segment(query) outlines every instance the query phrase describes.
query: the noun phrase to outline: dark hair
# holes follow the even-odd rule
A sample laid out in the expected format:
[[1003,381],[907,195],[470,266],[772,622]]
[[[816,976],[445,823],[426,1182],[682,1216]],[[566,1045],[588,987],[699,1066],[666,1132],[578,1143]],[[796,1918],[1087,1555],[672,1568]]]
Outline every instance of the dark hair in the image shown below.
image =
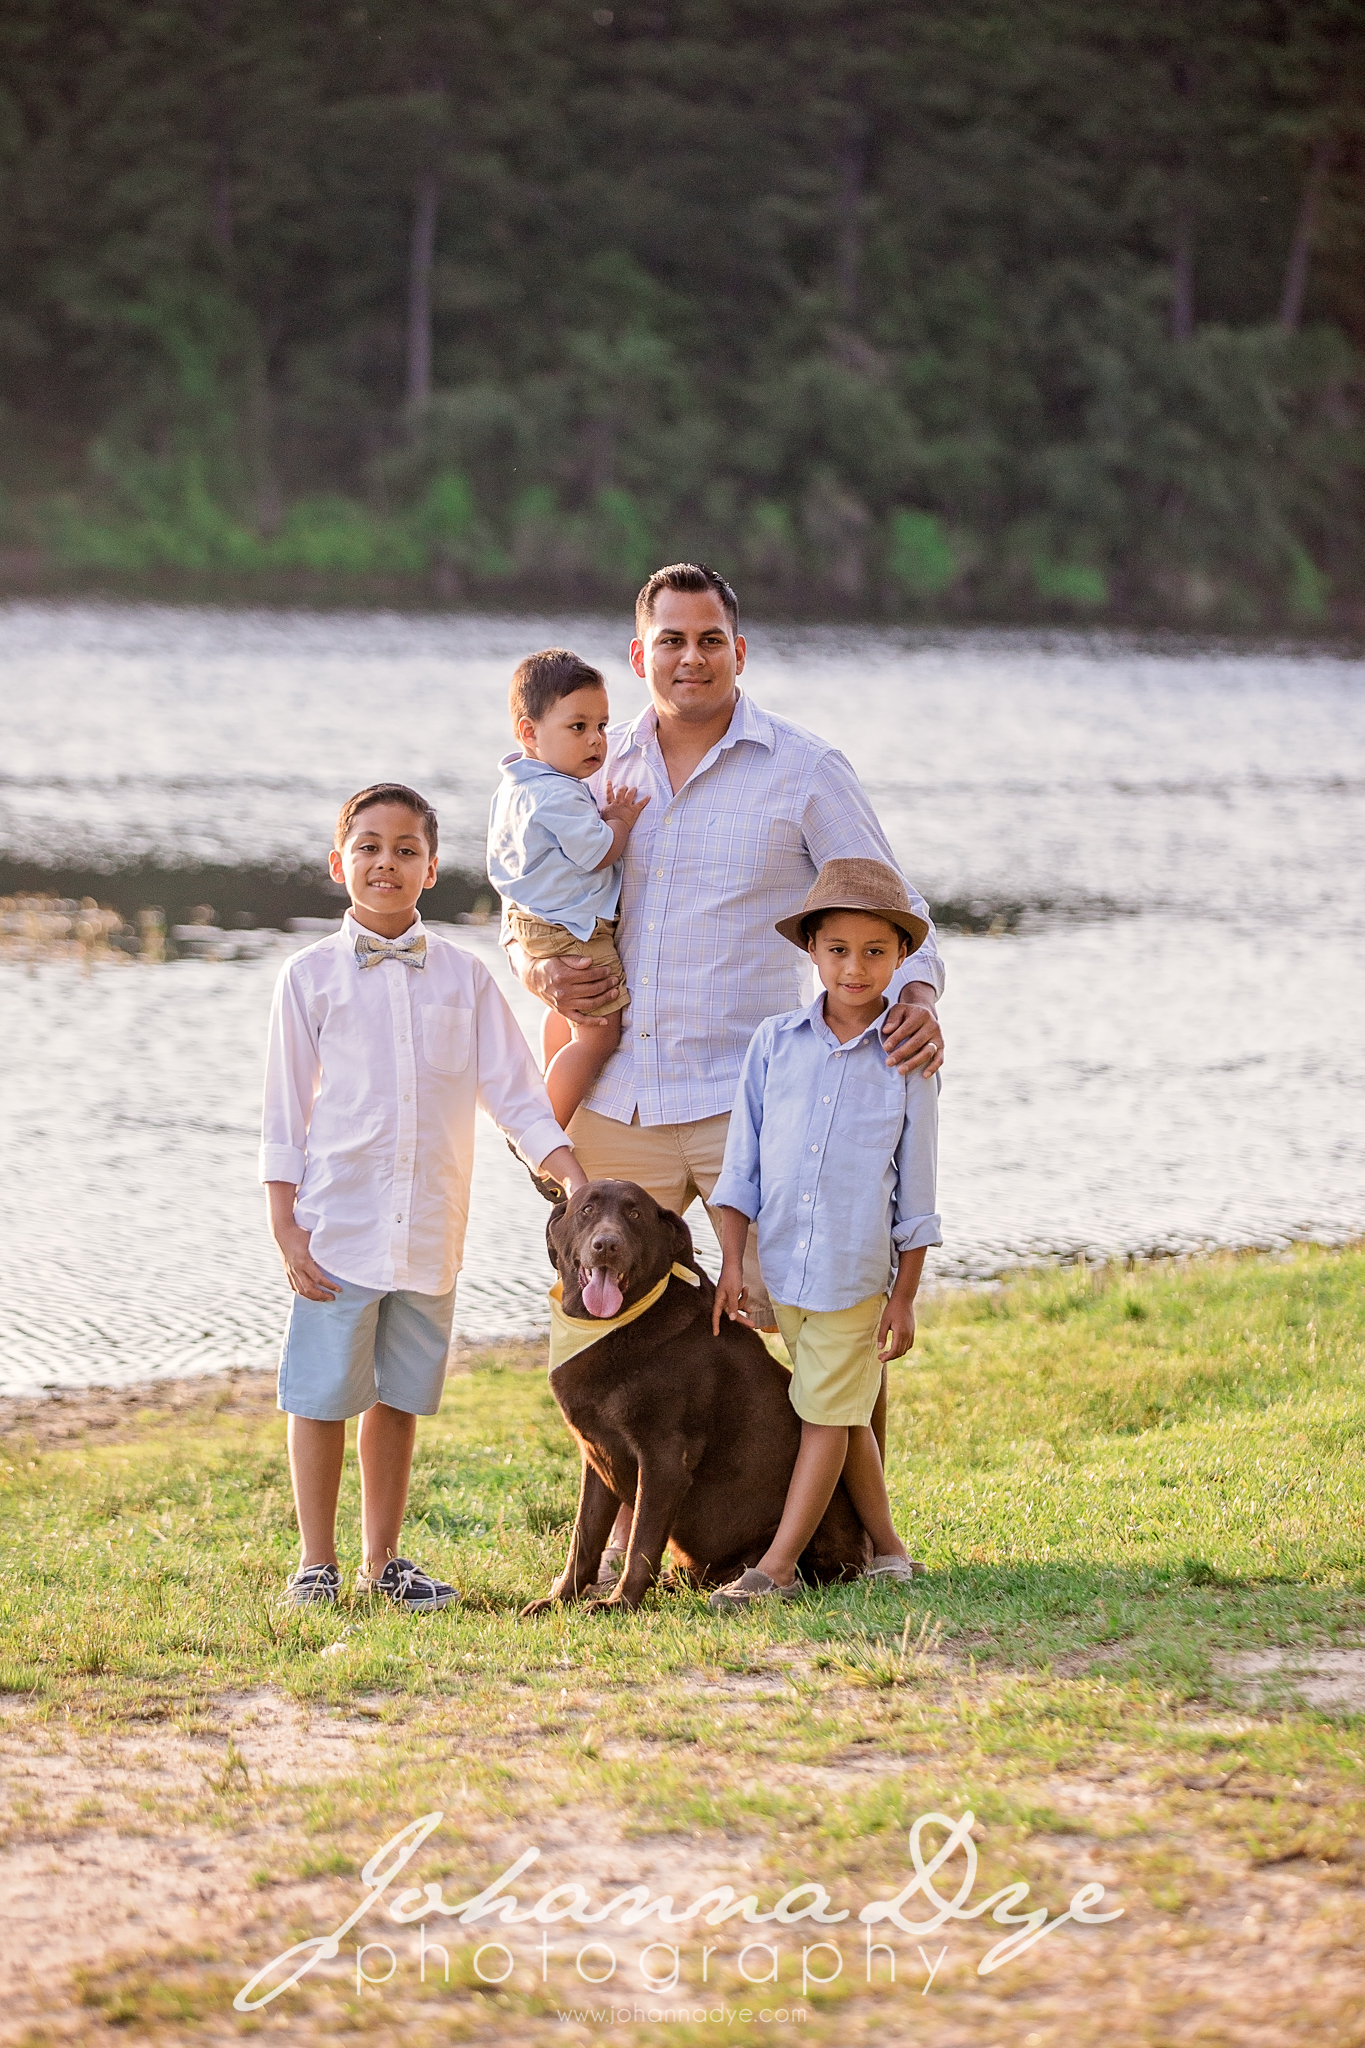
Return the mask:
[[434,859],[438,848],[438,823],[436,813],[426,799],[408,786],[387,782],[368,786],[346,800],[339,812],[335,831],[334,844],[337,849],[343,848],[359,815],[368,808],[389,804],[401,806],[407,809],[419,820],[430,854]]
[[702,563],[678,563],[655,570],[639,592],[636,603],[636,633],[640,638],[653,617],[657,597],[662,590],[697,594],[710,592],[719,598],[729,621],[732,632],[738,632],[738,598],[729,583],[719,573]]
[[[816,936],[824,923],[833,916],[842,914],[841,906],[830,905],[811,913],[801,921],[801,931],[808,942]],[[896,924],[893,919],[883,917],[878,911],[864,911],[859,913],[877,917],[895,931],[903,951],[908,952],[910,945],[909,938],[904,929]]]
[[526,657],[514,671],[509,696],[509,702],[514,728],[522,716],[538,722],[552,705],[586,687],[606,687],[602,673],[572,651],[561,648],[549,648]]

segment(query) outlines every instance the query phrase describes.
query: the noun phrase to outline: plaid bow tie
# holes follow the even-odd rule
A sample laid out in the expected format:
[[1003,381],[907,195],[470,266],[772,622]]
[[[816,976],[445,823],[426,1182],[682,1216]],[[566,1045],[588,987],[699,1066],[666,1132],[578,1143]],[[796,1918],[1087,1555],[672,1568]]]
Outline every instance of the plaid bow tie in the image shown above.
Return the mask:
[[362,971],[373,967],[387,959],[394,959],[411,968],[425,969],[427,942],[424,932],[414,938],[388,941],[366,933],[360,933],[355,940],[355,953]]

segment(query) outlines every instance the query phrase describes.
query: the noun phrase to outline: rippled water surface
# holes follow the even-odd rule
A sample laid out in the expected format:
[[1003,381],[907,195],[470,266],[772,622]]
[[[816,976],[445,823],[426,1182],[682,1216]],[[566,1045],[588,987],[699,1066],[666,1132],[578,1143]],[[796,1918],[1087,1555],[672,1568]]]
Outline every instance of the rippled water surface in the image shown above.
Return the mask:
[[[837,739],[864,778],[907,869],[933,900],[1018,925],[1004,936],[945,936],[949,975],[941,1195],[948,1243],[931,1261],[938,1278],[983,1277],[1023,1258],[1342,1238],[1365,1229],[1365,668],[1342,656],[1133,646],[1113,640],[754,628],[746,684],[760,701]],[[208,611],[22,606],[0,610],[0,851],[20,858],[119,865],[146,855],[247,861],[315,855],[344,793],[384,774],[415,782],[437,802],[448,857],[475,866],[504,730],[507,674],[521,653],[553,641],[576,646],[605,667],[617,710],[632,714],[645,700],[626,665],[626,621],[229,614]],[[261,1040],[277,955],[233,963],[0,964],[2,1389],[269,1362],[286,1302],[253,1178]],[[482,1131],[458,1323],[472,1337],[538,1326],[544,1298],[543,1206],[491,1128]],[[499,970],[489,934],[461,935]],[[529,1030],[538,1007],[510,988]]]

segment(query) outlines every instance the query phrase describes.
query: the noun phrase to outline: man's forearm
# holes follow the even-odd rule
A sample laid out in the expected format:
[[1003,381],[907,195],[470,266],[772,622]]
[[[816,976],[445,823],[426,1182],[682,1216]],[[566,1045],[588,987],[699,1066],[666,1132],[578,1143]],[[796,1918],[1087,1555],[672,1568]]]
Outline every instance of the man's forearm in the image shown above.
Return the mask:
[[925,1008],[937,1013],[937,1003],[939,999],[939,992],[933,984],[921,981],[912,981],[903,985],[896,1000],[904,1003]]
[[295,1224],[295,1205],[297,1190],[295,1184],[279,1181],[266,1182],[269,1222],[272,1233],[277,1235],[280,1229],[287,1229]]

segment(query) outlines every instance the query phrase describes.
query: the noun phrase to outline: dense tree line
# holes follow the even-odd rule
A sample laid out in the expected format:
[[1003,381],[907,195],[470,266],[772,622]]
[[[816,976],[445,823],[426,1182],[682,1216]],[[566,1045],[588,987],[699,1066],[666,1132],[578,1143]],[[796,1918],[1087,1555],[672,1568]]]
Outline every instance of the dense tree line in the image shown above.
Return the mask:
[[99,571],[296,569],[423,576],[448,593],[552,585],[557,593],[616,593],[662,556],[703,553],[774,603],[876,610],[1162,616],[1242,625],[1353,614],[1365,565],[1361,350],[1365,343],[1365,0],[613,0],[288,0],[9,0],[0,15],[2,512],[9,541]]

